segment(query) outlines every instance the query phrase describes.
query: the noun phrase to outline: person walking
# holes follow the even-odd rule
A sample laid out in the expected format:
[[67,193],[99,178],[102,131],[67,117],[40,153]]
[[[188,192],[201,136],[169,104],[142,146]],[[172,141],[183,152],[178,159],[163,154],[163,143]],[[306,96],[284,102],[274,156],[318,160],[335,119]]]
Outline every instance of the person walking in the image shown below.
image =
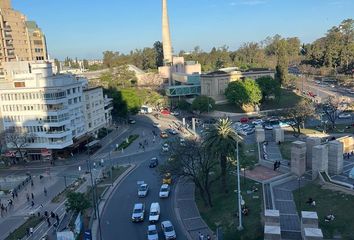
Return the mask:
[[44,195],[47,196],[47,190],[44,186]]
[[32,192],[31,195],[32,200],[34,200],[34,194]]
[[31,206],[34,207],[35,203],[34,205],[34,201],[31,201]]
[[27,192],[26,194],[27,202],[31,201],[30,200],[29,194]]

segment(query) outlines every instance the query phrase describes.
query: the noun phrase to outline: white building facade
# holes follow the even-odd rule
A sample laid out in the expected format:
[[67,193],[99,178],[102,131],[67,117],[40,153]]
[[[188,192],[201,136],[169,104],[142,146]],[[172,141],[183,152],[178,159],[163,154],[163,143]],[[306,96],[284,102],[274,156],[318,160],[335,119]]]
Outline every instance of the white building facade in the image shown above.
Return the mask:
[[105,103],[103,95],[103,89],[100,87],[97,87],[93,88],[88,88],[84,89],[84,94],[85,106],[84,106],[86,129],[87,132],[97,134],[99,130],[106,126],[105,111]]
[[[14,62],[10,63],[5,63],[5,78],[9,87],[0,89],[0,108],[4,132],[16,132],[14,133],[25,135],[26,143],[23,148],[28,150],[27,153],[33,156],[28,156],[29,159],[40,159],[44,149],[47,155],[49,150],[63,149],[73,144],[73,140],[82,137],[86,132],[84,106],[83,87],[85,83],[85,79],[79,79],[72,75],[53,75],[51,62]],[[7,141],[7,148],[14,148],[14,144]]]

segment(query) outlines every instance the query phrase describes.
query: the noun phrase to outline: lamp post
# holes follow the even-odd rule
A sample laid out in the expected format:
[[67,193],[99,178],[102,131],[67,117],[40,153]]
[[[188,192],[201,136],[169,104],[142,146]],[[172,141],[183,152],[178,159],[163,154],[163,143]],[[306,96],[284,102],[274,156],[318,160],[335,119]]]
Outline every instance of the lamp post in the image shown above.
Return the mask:
[[239,225],[236,229],[240,231],[243,230],[242,221],[241,201],[241,197],[240,180],[240,171],[239,154],[239,144],[238,135],[237,138],[237,146],[236,151],[237,169],[237,177],[238,191],[237,189],[238,195],[238,205]]

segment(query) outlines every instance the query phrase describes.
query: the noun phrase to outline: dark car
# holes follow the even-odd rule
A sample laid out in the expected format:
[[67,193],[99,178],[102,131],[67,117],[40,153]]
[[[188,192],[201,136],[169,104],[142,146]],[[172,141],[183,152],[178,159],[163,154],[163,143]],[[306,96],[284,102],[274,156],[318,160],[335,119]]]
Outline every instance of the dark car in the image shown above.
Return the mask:
[[178,134],[176,130],[172,129],[168,129],[167,131],[172,135],[177,135]]
[[150,162],[149,167],[152,168],[156,167],[158,164],[158,159],[155,157],[151,159]]
[[137,122],[133,119],[129,119],[128,122],[130,124],[135,124]]

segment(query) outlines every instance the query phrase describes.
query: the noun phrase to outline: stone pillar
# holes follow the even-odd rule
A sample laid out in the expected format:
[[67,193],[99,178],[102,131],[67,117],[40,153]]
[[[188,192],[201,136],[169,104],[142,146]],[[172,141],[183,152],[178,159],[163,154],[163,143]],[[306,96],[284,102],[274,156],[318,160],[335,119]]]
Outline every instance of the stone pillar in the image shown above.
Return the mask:
[[318,228],[318,217],[317,212],[307,211],[301,211],[301,228]]
[[316,137],[308,137],[306,140],[306,145],[307,149],[306,154],[306,167],[308,170],[312,169],[312,149],[313,147],[321,144],[321,139]]
[[196,122],[194,117],[193,119],[192,117],[192,128],[193,132],[196,132],[195,123]]
[[306,170],[306,143],[301,141],[296,141],[292,143],[291,150],[291,172],[297,175],[298,176],[300,176],[304,174]]
[[186,124],[185,118],[182,118],[182,125],[185,126]]
[[328,144],[328,149],[329,147],[328,154],[328,170],[329,174],[341,174],[343,171],[343,143],[342,143],[338,141],[330,141]]
[[302,235],[303,235],[303,239],[306,240],[322,240],[323,238],[323,234],[321,229],[317,228],[304,228]]
[[269,209],[265,210],[265,217],[264,221],[266,225],[271,226],[280,226],[280,214],[279,210],[272,210]]
[[279,127],[275,127],[273,130],[273,134],[274,140],[276,143],[280,142],[284,142],[284,131],[283,129]]
[[326,145],[317,145],[319,146],[314,146],[312,152],[312,179],[316,179],[318,175],[318,172],[323,172],[323,171],[328,173],[328,146]]
[[261,143],[259,142],[264,142],[265,140],[265,131],[262,127],[262,126],[257,125],[255,128],[255,130],[256,142]]
[[271,226],[265,225],[264,230],[264,240],[281,240],[281,231],[280,226]]

